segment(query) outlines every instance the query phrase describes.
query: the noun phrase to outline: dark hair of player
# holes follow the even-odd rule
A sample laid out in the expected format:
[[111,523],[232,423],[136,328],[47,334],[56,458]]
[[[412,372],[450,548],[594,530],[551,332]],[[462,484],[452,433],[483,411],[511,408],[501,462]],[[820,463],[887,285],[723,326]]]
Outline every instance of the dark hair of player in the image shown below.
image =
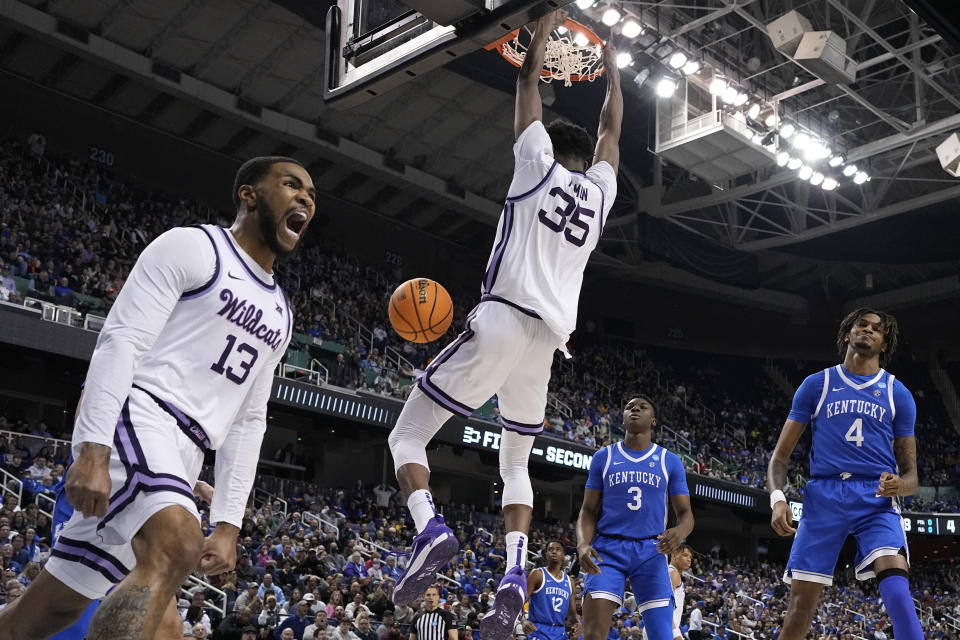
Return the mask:
[[672,553],[670,557],[671,559],[675,556],[682,554],[689,551],[692,557],[693,552],[692,548],[686,544],[681,544],[677,550]]
[[560,545],[561,549],[565,551],[563,544],[560,540],[556,539],[551,539],[546,542],[546,543],[543,548],[545,552],[550,546],[550,545],[555,544]]
[[584,127],[559,119],[552,122],[545,128],[551,140],[554,155],[582,158],[590,165],[594,154],[594,142],[590,135]]
[[232,196],[234,206],[239,209],[241,202],[238,194],[239,188],[243,185],[254,185],[262,179],[270,170],[273,165],[279,163],[289,163],[294,164],[306,169],[302,163],[295,159],[283,156],[263,156],[252,158],[244,162],[238,170],[235,177]]
[[641,399],[645,401],[650,405],[653,410],[654,417],[658,416],[658,407],[656,403],[648,396],[644,394],[637,393],[630,396],[627,400],[626,404],[635,399]]
[[836,340],[839,355],[841,359],[845,358],[848,344],[847,339],[852,328],[864,315],[871,314],[877,315],[880,319],[883,327],[883,340],[886,344],[886,350],[881,352],[879,356],[879,365],[885,368],[891,360],[898,345],[899,333],[898,322],[894,316],[884,311],[864,307],[856,310],[847,315],[840,324]]

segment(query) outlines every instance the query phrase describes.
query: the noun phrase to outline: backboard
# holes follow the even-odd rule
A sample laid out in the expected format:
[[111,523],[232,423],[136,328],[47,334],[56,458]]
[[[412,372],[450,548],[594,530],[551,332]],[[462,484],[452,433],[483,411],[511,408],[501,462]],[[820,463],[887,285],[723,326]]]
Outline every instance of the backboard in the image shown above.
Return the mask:
[[336,5],[330,7],[326,20],[326,36],[324,100],[340,108],[347,108],[368,100],[467,53],[480,49],[511,31],[558,7],[570,4],[572,0],[400,0],[337,0]]

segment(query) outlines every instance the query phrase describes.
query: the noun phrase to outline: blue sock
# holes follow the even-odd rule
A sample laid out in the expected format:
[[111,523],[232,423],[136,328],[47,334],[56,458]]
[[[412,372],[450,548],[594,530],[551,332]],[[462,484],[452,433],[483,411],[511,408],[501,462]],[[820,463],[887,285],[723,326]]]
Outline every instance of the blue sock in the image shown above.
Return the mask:
[[906,571],[899,569],[885,569],[878,574],[878,586],[884,605],[892,623],[896,640],[923,640],[924,636],[910,592]]

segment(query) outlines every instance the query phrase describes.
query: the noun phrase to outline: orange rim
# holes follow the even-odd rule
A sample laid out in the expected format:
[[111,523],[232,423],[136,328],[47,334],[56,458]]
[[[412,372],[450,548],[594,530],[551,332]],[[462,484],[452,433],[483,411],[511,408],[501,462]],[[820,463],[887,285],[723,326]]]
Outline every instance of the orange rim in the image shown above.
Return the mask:
[[[485,46],[484,50],[494,50],[498,53],[507,61],[516,67],[520,67],[521,63],[504,54],[504,47],[519,36],[520,27],[506,34],[499,39]],[[569,32],[582,33],[592,44],[603,45],[603,41],[593,30],[571,18],[567,18],[563,25]],[[575,82],[593,79],[604,73],[606,69],[602,68],[598,71],[589,75],[571,74],[569,80]],[[541,77],[550,77],[552,72],[542,68]]]

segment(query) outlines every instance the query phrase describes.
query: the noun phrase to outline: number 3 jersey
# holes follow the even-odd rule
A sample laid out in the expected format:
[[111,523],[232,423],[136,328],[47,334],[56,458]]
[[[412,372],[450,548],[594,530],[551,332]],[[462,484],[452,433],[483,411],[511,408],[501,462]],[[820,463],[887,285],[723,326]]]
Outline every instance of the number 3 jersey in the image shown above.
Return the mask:
[[689,495],[683,465],[679,457],[655,443],[643,451],[626,448],[621,441],[599,449],[592,459],[585,488],[602,492],[600,515],[596,527],[597,534],[625,538],[633,540],[651,538],[663,532],[666,528],[669,497],[675,495]]
[[[141,388],[195,421],[209,440],[208,448],[220,449],[236,422],[262,432],[274,371],[290,340],[293,323],[286,298],[271,276],[243,251],[229,231],[215,225],[174,228],[155,239],[141,254],[107,318],[92,358],[73,443],[94,442],[111,446],[120,409],[133,386]],[[258,451],[252,450],[246,454],[255,457]]]
[[881,368],[875,375],[863,376],[852,374],[840,364],[808,376],[797,390],[788,419],[811,425],[812,441],[810,456],[810,475],[815,478],[845,478],[853,477],[878,479],[883,471],[896,473],[897,465],[893,449],[894,437],[913,436],[916,413],[915,401],[905,386],[891,374]]
[[482,289],[484,295],[496,297],[535,313],[565,342],[576,327],[577,311],[584,270],[591,253],[596,246],[616,195],[616,174],[608,162],[598,162],[584,173],[568,171],[554,159],[552,143],[541,121],[534,121],[522,133],[514,145],[515,167],[512,181],[488,264]]

